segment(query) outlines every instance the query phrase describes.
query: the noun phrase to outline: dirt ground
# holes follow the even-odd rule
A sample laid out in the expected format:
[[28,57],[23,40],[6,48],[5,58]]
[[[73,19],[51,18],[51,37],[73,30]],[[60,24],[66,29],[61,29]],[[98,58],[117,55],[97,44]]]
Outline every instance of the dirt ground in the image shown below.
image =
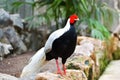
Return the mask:
[[0,61],[0,73],[2,73],[9,74],[14,76],[19,77],[24,66],[26,65],[28,61],[31,57],[32,56],[33,56],[35,52],[29,52],[19,55],[15,56],[11,55],[6,58],[3,59],[3,61]]
[[[6,58],[2,60],[4,61],[0,61],[0,73],[10,74],[11,75],[17,77],[19,77],[22,71],[22,70],[29,60],[35,53],[36,52],[28,52],[20,55],[14,56],[9,56]],[[50,61],[45,65],[41,68],[41,72],[47,71],[56,73],[57,68],[56,70],[56,64],[54,59]],[[59,65],[61,69],[62,67],[61,60],[59,57]]]

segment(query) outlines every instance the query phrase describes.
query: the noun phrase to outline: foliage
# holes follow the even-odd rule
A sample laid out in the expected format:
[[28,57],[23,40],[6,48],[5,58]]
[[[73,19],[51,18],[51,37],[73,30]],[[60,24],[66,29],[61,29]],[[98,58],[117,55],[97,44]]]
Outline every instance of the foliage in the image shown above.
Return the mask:
[[96,38],[103,39],[108,38],[109,36],[109,32],[106,28],[106,27],[110,27],[111,23],[112,25],[113,17],[113,10],[111,10],[111,9],[107,7],[107,5],[101,3],[100,1],[96,0],[70,0],[72,1],[66,0],[37,0],[39,1],[29,2],[17,2],[13,3],[14,8],[17,8],[17,6],[21,6],[23,4],[28,4],[32,6],[34,8],[38,8],[38,9],[44,6],[46,6],[46,12],[42,13],[44,14],[39,14],[32,16],[34,17],[27,18],[27,20],[33,20],[31,21],[32,23],[31,27],[34,27],[38,25],[39,26],[43,24],[52,23],[53,20],[56,24],[56,28],[60,28],[66,23],[64,23],[67,18],[72,14],[75,13],[79,16],[80,20],[78,24],[77,23],[77,27],[81,22],[83,22],[88,25],[88,26],[90,30],[91,36]]
[[109,36],[109,33],[107,29],[104,27],[106,26],[104,26],[96,20],[91,20],[90,18],[89,22],[90,20],[89,25],[91,29],[91,35],[92,37],[102,39],[100,40],[107,38],[108,40]]
[[[97,75],[97,77],[103,74],[104,71],[107,66],[111,60],[108,58],[108,54],[106,53],[104,53],[104,55],[99,61],[100,65],[99,63],[100,67],[100,75]],[[98,80],[98,79],[97,78],[97,80]]]
[[13,10],[12,2],[13,3],[17,1],[19,0],[0,0],[0,8],[4,8],[5,10],[10,12],[13,13],[12,9]]

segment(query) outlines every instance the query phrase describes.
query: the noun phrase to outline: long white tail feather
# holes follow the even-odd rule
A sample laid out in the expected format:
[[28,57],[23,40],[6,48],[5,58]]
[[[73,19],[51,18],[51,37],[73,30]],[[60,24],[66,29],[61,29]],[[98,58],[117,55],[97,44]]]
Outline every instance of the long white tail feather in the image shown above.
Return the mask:
[[40,68],[48,61],[45,61],[46,57],[45,56],[44,47],[42,48],[36,52],[34,56],[30,59],[28,65],[25,66],[22,72],[20,77],[23,77],[28,76],[32,74],[34,74],[38,72],[39,72]]

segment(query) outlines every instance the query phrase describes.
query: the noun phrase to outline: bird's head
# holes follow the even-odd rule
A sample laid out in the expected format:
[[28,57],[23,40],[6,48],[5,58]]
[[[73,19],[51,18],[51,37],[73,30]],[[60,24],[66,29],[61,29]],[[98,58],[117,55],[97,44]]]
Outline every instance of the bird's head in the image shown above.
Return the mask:
[[72,14],[74,15],[71,15],[69,19],[70,19],[70,24],[73,24],[80,19],[78,17],[76,14]]

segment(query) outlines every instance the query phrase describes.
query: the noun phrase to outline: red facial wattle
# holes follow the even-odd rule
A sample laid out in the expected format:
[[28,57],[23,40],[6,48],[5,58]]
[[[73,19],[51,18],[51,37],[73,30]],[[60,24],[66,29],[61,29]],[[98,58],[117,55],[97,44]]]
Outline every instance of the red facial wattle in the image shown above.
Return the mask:
[[78,16],[75,14],[74,14],[70,16],[70,23],[73,24],[74,24],[77,19],[78,21]]

